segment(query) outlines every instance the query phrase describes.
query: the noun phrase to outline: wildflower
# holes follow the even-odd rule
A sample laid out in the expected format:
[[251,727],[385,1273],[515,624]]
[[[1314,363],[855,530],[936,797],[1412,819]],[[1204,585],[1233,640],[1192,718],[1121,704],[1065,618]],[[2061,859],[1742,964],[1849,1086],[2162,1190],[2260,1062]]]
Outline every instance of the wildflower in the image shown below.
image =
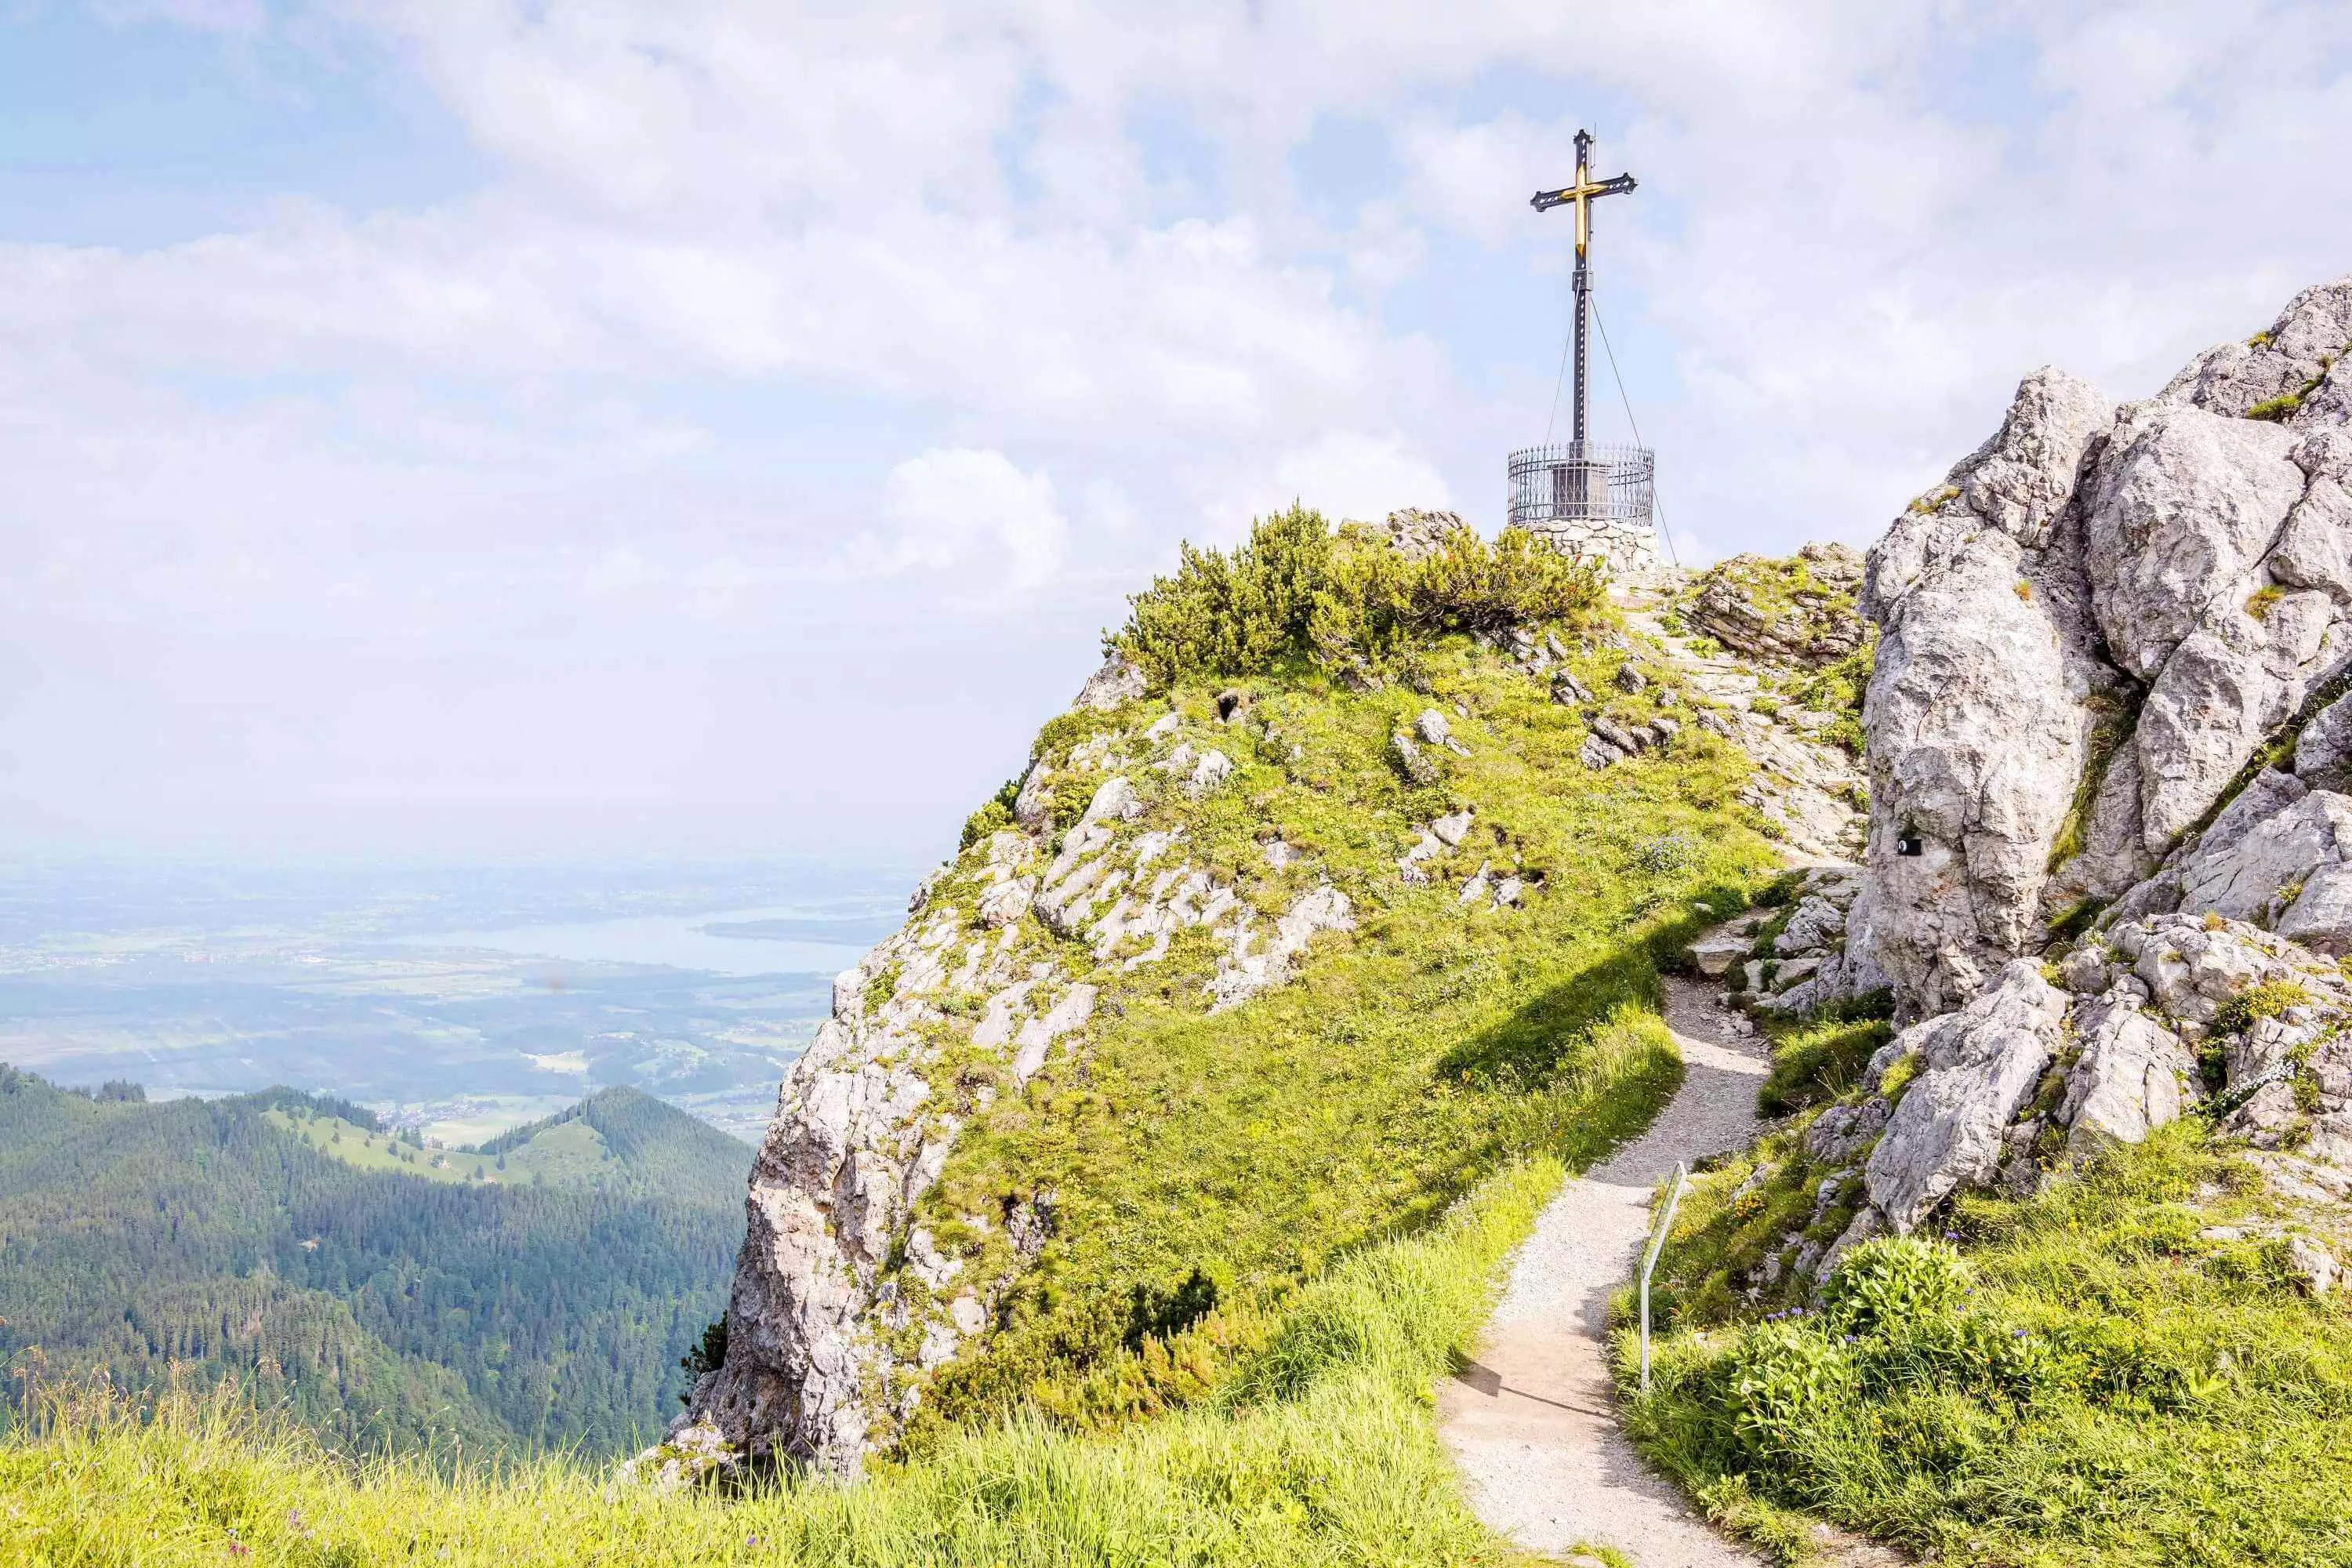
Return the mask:
[[2027,1331],[2021,1327],[2012,1330],[2012,1337],[2016,1339],[2024,1339],[2027,1335]]

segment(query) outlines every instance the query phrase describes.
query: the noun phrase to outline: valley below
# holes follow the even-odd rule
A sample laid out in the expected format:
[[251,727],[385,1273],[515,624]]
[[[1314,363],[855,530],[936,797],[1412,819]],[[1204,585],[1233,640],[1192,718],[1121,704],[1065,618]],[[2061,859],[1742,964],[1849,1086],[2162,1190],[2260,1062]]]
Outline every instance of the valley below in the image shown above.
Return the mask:
[[740,1139],[757,1140],[772,1108],[775,1085],[829,1006],[831,978],[895,925],[907,873],[751,863],[642,867],[306,868],[45,861],[18,863],[0,883],[0,1060],[67,1085],[135,1080],[152,1097],[246,1093],[281,1084],[349,1098],[444,1143],[471,1143],[569,1105],[596,1088],[625,1084],[661,1098]]

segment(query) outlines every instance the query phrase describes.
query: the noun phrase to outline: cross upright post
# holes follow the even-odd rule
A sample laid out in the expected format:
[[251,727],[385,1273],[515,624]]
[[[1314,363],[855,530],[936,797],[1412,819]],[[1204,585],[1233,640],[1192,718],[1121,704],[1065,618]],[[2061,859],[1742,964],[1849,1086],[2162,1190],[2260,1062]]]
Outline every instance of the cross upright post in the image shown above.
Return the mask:
[[1587,340],[1591,287],[1589,254],[1591,233],[1591,203],[1604,195],[1632,192],[1637,184],[1629,174],[1596,181],[1591,174],[1591,153],[1595,139],[1589,131],[1580,130],[1574,139],[1577,154],[1575,182],[1571,186],[1536,194],[1530,203],[1539,213],[1562,205],[1574,206],[1574,400],[1572,411],[1572,440],[1580,449],[1588,439],[1589,389]]

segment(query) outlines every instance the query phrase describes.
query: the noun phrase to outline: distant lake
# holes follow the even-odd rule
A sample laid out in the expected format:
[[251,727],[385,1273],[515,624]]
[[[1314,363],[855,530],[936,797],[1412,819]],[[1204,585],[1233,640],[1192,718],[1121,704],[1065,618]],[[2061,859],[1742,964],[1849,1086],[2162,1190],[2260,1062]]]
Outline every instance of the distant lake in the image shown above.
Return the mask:
[[572,962],[655,965],[733,976],[797,973],[832,974],[855,964],[874,943],[898,927],[895,918],[869,915],[834,918],[811,914],[803,905],[677,915],[644,916],[420,935],[398,939],[401,945],[441,949],[468,949]]

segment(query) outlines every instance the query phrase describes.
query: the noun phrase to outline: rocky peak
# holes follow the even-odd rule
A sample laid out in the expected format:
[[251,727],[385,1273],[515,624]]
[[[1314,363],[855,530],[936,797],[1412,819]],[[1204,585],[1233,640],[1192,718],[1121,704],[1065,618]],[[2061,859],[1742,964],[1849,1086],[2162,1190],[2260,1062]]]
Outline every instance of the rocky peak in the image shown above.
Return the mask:
[[1438,553],[1447,535],[1467,526],[1457,513],[1445,510],[1431,510],[1419,508],[1404,508],[1391,511],[1376,532],[1407,559],[1419,559]]
[[2269,328],[2244,342],[2219,345],[2196,357],[2158,395],[2157,403],[2189,406],[2225,416],[2277,418],[2288,423],[2342,424],[2352,410],[2352,384],[2334,371],[2352,337],[2352,278],[2311,287],[2299,293]]
[[[1864,707],[1872,813],[1864,871],[1848,908],[1813,915],[1803,940],[1819,946],[1842,913],[1844,940],[1822,963],[1885,976],[1904,1030],[1869,1066],[1862,1091],[1819,1119],[1816,1156],[1849,1162],[1868,1193],[1848,1237],[1920,1225],[1949,1192],[1969,1184],[2031,1184],[2053,1157],[2139,1138],[2200,1103],[2223,1129],[2263,1149],[2301,1148],[2304,1171],[2331,1171],[2352,1155],[2352,1075],[2336,1062],[2352,999],[2336,959],[2352,951],[2352,410],[2338,367],[2352,335],[2352,278],[2300,293],[2265,333],[2202,353],[2154,399],[2115,405],[2081,380],[2047,368],[2022,382],[1999,431],[1898,517],[1869,556],[1860,605],[1881,631]],[[2352,1185],[2342,1172],[2311,1179],[2333,1192]]]
[[[1861,605],[1883,631],[1867,703],[1873,811],[1869,881],[1858,916],[1908,1016],[1927,1016],[1964,1004],[2007,960],[2042,949],[2049,921],[2079,903],[2120,899],[2183,854],[2243,782],[2253,759],[2347,664],[2352,512],[2344,494],[2345,413],[2321,396],[2352,327],[2352,280],[2305,290],[2256,342],[2209,350],[2156,399],[2114,406],[2084,382],[2046,368],[2025,380],[1996,435],[1897,520],[1871,554]],[[2274,403],[2290,379],[2297,400],[2290,409]]]

